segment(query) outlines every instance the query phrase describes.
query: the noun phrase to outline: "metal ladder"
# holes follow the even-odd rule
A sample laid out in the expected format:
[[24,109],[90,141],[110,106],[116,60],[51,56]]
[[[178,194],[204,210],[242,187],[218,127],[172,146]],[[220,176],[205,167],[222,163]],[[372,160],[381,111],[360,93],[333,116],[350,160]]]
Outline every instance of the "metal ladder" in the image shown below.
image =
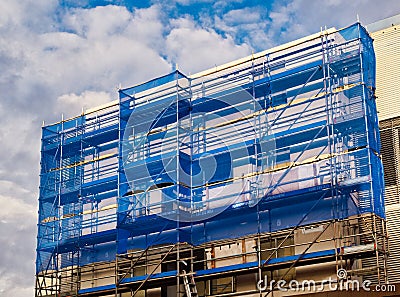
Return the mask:
[[182,272],[182,276],[184,284],[186,295],[188,297],[197,297],[198,295],[197,288],[195,283],[193,274],[195,274],[191,272],[187,273],[186,272],[184,269]]

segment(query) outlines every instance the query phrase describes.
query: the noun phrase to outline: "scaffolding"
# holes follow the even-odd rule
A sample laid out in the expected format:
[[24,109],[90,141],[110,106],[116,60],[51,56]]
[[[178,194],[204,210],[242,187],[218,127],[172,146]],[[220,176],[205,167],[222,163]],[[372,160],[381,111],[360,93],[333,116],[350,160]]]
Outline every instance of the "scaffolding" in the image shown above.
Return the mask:
[[43,127],[36,296],[198,296],[231,294],[251,296],[262,293],[256,286],[258,279],[296,279],[305,275],[308,267],[318,267],[333,276],[340,267],[346,269],[350,277],[367,278],[376,283],[386,283],[387,240],[383,198],[383,174],[380,156],[380,141],[374,93],[375,63],[371,37],[359,23],[340,30],[330,29],[297,41],[189,77],[177,70],[172,73],[133,87],[119,90],[120,101],[69,120]]
[[[65,296],[78,294],[81,266],[106,259],[112,260],[116,253],[104,257],[104,253],[108,254],[106,244],[116,240],[116,219],[118,176],[118,104],[112,104],[94,111],[89,111],[75,118],[66,120],[42,128],[42,138],[39,213],[36,268],[37,272],[36,287],[36,296]],[[104,252],[100,251],[104,245]]]

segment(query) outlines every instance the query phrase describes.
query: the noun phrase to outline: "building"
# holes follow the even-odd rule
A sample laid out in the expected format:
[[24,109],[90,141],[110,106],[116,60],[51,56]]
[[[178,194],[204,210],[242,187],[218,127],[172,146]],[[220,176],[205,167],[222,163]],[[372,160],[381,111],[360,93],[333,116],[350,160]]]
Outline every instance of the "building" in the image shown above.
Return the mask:
[[[177,71],[136,86],[119,90],[119,100],[42,128],[41,172],[38,228],[36,296],[185,296],[284,296],[297,293],[278,291],[279,281],[312,280],[328,289],[327,278],[343,283],[348,279],[383,284],[387,281],[386,264],[387,242],[383,193],[384,189],[378,120],[375,103],[375,57],[371,39],[366,30],[358,23],[338,31],[333,28],[245,58],[189,76]],[[264,289],[256,284],[263,279],[274,281]]]
[[392,283],[400,283],[400,276],[398,272],[400,268],[400,242],[398,236],[400,233],[398,222],[400,218],[400,154],[399,132],[400,128],[400,67],[400,14],[390,18],[382,20],[367,26],[374,41],[374,47],[376,55],[376,78],[377,90],[376,88],[378,114],[382,143],[382,159],[384,167],[385,185],[385,203],[387,223],[389,235],[389,246],[390,256],[387,263],[388,267],[388,280]]

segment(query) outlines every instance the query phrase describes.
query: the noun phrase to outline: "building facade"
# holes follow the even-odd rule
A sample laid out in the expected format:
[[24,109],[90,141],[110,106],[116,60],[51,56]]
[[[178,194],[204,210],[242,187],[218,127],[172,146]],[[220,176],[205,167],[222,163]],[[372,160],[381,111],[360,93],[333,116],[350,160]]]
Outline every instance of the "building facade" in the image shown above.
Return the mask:
[[382,20],[367,26],[374,41],[374,47],[376,55],[376,88],[378,116],[380,124],[382,147],[382,159],[384,167],[385,185],[385,202],[386,214],[389,237],[389,247],[390,255],[388,258],[388,280],[392,283],[400,283],[400,276],[398,272],[400,267],[400,242],[398,238],[400,233],[398,222],[400,218],[400,193],[399,189],[400,177],[400,157],[399,153],[400,145],[399,141],[400,117],[400,42],[400,14],[387,19]]
[[375,57],[371,37],[359,23],[343,29],[330,29],[254,55],[189,76],[177,71],[130,88],[119,89],[119,100],[66,120],[42,128],[41,173],[38,228],[36,296],[258,296],[262,295],[287,296],[297,292],[278,290],[281,282],[314,280],[318,286],[329,287],[325,280],[332,279],[336,284],[354,280],[384,284],[387,280],[387,241],[383,193],[384,189],[378,120],[375,102]]

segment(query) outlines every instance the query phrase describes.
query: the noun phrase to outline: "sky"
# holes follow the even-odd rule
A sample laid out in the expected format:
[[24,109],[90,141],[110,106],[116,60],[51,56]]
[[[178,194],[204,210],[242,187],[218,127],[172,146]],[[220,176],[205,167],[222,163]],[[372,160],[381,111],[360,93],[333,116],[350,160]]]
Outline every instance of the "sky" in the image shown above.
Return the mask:
[[324,0],[277,0],[273,1],[249,0],[214,1],[206,0],[118,0],[0,0],[0,248],[0,296],[26,297],[34,295],[35,254],[40,155],[41,122],[51,123],[61,120],[61,114],[70,117],[81,113],[82,109],[87,109],[117,99],[117,86],[127,87],[171,72],[177,65],[183,73],[190,74],[317,32],[324,26],[340,28],[355,23],[358,14],[363,25],[400,13],[400,0]]

